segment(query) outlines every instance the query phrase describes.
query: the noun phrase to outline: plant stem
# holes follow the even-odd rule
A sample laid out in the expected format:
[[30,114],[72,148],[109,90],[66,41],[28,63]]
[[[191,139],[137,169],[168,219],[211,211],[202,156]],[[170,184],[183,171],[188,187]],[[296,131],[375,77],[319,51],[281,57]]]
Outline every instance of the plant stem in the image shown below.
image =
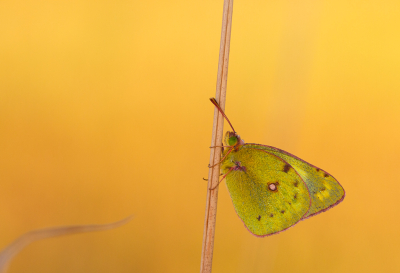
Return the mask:
[[13,257],[19,253],[25,247],[35,241],[41,240],[53,237],[87,232],[100,231],[116,228],[125,224],[131,220],[132,216],[116,222],[107,224],[93,225],[62,226],[36,230],[31,231],[21,236],[14,241],[6,247],[0,252],[0,273],[6,273],[8,265]]
[[[212,190],[208,190],[215,187],[219,181],[220,166],[219,164],[209,169],[206,206],[203,240],[201,263],[200,273],[210,273],[212,269],[212,262],[215,230],[218,194],[218,187]],[[230,43],[232,20],[233,0],[224,0],[223,16],[221,34],[220,48],[217,81],[217,85],[215,98],[223,111],[225,109],[225,105],[227,81]],[[223,127],[224,119],[216,107],[215,109],[213,126],[211,147],[220,146],[222,142],[223,134]],[[210,159],[210,167],[221,160],[221,147],[216,148],[211,148]]]

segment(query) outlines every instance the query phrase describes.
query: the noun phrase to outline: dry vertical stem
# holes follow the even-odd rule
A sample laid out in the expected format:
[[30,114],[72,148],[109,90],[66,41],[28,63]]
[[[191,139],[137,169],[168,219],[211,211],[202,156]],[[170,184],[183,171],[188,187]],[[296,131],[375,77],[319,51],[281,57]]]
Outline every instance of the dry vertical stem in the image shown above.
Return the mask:
[[[218,183],[220,170],[220,165],[218,164],[209,170],[207,196],[205,217],[201,264],[200,273],[209,273],[212,269],[212,263],[216,218],[218,191],[218,187],[213,190],[208,190],[215,187]],[[230,41],[232,21],[233,0],[224,0],[223,16],[220,47],[218,72],[216,93],[215,97],[221,108],[223,111],[225,109],[225,105],[227,81],[229,56]],[[212,147],[221,145],[223,134],[223,126],[224,118],[215,107],[214,114],[214,118],[211,147]],[[210,166],[212,166],[220,160],[221,156],[221,148],[212,148],[210,155]]]

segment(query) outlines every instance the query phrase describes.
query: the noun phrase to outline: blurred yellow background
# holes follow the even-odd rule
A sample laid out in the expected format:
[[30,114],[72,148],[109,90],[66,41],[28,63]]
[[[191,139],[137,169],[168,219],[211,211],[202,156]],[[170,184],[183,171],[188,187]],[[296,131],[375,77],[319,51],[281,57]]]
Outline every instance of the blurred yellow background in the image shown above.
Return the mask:
[[[223,1],[75,1],[5,1],[0,3],[0,249],[28,230],[52,226],[114,222],[133,213],[134,219],[128,224],[115,230],[44,240],[30,245],[13,260],[9,273],[36,272],[199,272],[207,185],[201,178],[208,176],[209,149],[214,108],[207,98],[214,96],[216,80]],[[226,113],[245,142],[261,143],[281,148],[333,174],[345,188],[347,195],[343,203],[329,211],[305,221],[280,234],[261,239],[250,235],[236,215],[225,185],[220,186],[214,256],[213,272],[399,272],[400,158],[400,4],[399,0],[343,1],[283,1],[235,0],[234,9]]]

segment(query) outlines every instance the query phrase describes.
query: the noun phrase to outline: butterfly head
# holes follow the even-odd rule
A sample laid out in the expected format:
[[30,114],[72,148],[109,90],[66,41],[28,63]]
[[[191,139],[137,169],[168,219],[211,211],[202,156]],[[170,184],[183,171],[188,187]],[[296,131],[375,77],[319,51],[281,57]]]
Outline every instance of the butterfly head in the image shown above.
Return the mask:
[[224,141],[227,146],[232,146],[236,148],[234,149],[237,149],[244,144],[244,142],[236,132],[233,132],[227,131],[225,135],[225,137]]
[[233,131],[233,132],[227,131],[229,132],[226,132],[224,141],[226,145],[233,147],[236,151],[243,145],[244,145],[244,142],[236,132],[233,127],[228,118],[225,114],[224,112],[219,105],[215,98],[210,98],[210,101],[215,105],[218,110],[226,120],[229,124]]

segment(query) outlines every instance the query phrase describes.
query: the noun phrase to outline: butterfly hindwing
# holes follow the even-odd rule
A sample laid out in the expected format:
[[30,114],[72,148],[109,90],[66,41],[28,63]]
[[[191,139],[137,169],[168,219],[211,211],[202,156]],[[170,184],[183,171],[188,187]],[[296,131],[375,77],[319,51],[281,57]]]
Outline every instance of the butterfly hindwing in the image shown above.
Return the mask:
[[256,149],[261,149],[275,155],[289,163],[303,179],[309,190],[311,198],[311,206],[307,214],[303,217],[304,219],[310,217],[326,210],[338,204],[344,199],[345,191],[338,181],[332,176],[318,167],[314,166],[295,156],[282,150],[269,146],[257,144],[244,144],[245,147]]
[[238,215],[250,232],[258,236],[266,236],[286,229],[292,226],[305,216],[310,207],[310,197],[308,189],[302,178],[292,166],[283,159],[267,151],[249,147],[243,146],[237,151],[231,152],[222,163],[222,171],[226,176],[226,182],[233,204]]

